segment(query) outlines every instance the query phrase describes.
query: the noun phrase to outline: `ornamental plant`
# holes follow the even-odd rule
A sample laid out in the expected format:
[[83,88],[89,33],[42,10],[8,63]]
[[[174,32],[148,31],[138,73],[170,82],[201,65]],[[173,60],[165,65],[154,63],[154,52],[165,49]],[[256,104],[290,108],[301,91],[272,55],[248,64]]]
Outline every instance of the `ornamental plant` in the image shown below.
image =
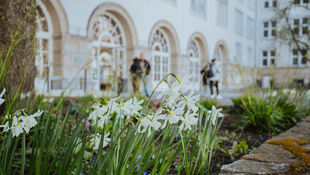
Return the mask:
[[231,111],[237,114],[242,116],[242,120],[239,120],[239,126],[242,128],[253,128],[262,133],[269,134],[269,135],[278,133],[287,129],[291,127],[295,124],[302,118],[310,114],[309,112],[310,108],[310,103],[308,100],[307,92],[299,92],[294,89],[286,89],[274,90],[270,89],[262,94],[256,93],[248,93],[245,95],[238,98],[232,99],[233,103],[233,108],[232,106]]
[[[74,174],[78,173],[93,174],[165,174],[169,173],[188,174],[204,174],[209,173],[209,168],[218,129],[220,125],[218,118],[223,116],[221,109],[217,109],[213,105],[212,110],[208,110],[198,104],[199,96],[190,91],[188,79],[181,80],[172,74],[168,74],[158,85],[152,92],[152,96],[159,85],[164,82],[167,86],[166,91],[161,91],[162,105],[156,110],[148,110],[149,99],[145,102],[134,97],[125,101],[120,97],[110,99],[100,98],[94,103],[90,109],[81,110],[78,114],[65,107],[63,95],[59,98],[46,100],[41,96],[31,97],[31,95],[13,95],[14,98],[6,98],[4,89],[0,96],[2,105],[6,105],[5,115],[1,116],[0,145],[0,174]],[[176,77],[176,81],[169,83],[166,79],[170,76]],[[18,106],[26,105],[25,109],[18,110]]]

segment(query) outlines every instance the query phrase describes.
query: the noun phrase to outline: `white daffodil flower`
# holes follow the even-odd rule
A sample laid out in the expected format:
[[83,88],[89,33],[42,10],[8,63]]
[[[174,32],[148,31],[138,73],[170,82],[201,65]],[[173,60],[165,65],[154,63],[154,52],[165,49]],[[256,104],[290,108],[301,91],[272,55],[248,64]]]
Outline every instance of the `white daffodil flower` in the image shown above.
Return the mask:
[[283,92],[286,96],[287,95],[290,93],[290,90],[288,89],[284,89]]
[[0,105],[1,105],[6,101],[4,100],[6,99],[2,98],[5,92],[6,92],[6,88],[5,90],[4,88],[0,95]]
[[89,116],[89,120],[93,120],[95,124],[108,110],[108,107],[104,105],[101,108],[98,104],[94,104],[96,105],[93,105],[94,111],[91,112]]
[[[96,134],[90,141],[91,142],[90,146],[93,147],[94,150],[98,150],[100,145],[101,136],[100,134]],[[108,133],[104,135],[103,144],[103,148],[105,147],[110,143],[111,139],[109,138],[108,137],[110,133]]]
[[271,95],[272,97],[276,97],[277,95],[277,91],[275,91],[277,90],[273,91]]
[[181,87],[178,81],[174,81],[176,82],[173,82],[169,88],[163,91],[159,94],[158,98],[165,98],[165,104],[170,107],[174,104],[176,100],[180,95],[179,91]]
[[130,99],[124,103],[124,109],[123,107],[124,115],[126,115],[128,118],[128,116],[137,115],[139,112],[143,107],[141,105],[144,101],[142,100],[138,101],[136,97]]
[[185,130],[192,130],[192,127],[190,126],[197,124],[198,120],[198,118],[194,116],[198,115],[194,113],[190,113],[189,110],[188,110],[185,115],[184,118],[181,118],[182,123],[181,124],[179,127],[180,131]]
[[310,98],[310,91],[309,89],[306,93],[306,96]]
[[26,133],[29,133],[30,129],[35,126],[37,125],[37,121],[36,121],[35,117],[38,117],[42,115],[43,111],[40,111],[39,109],[39,111],[31,115],[27,116],[20,116],[19,119],[22,120],[21,124],[23,129],[24,129]]
[[156,117],[148,115],[149,116],[142,118],[144,119],[141,119],[138,127],[137,130],[138,133],[145,133],[148,129],[148,134],[147,136],[149,137],[151,133],[151,128],[152,128],[156,131],[160,128],[161,124]]
[[191,86],[190,86],[192,83],[191,78],[192,80],[192,76],[188,75],[187,75],[182,78],[181,79],[180,89],[179,89],[181,93],[185,94],[186,93],[190,90],[191,90]]
[[14,137],[18,137],[20,134],[24,132],[23,129],[22,124],[19,119],[15,116],[14,115],[12,123],[12,127],[10,128],[12,132],[12,136]]
[[27,98],[31,96],[31,92],[27,92],[29,93],[21,93],[21,99],[23,99]]
[[214,126],[217,119],[217,118],[221,117],[223,117],[225,116],[221,113],[222,109],[220,108],[221,109],[216,109],[216,108],[213,104],[212,109],[213,110],[209,110],[208,109],[207,114],[212,121],[212,125]]
[[54,98],[44,98],[42,102],[44,103],[47,102],[48,103],[52,103],[54,100]]
[[[110,115],[105,115],[101,117],[100,118],[97,123],[98,125],[98,127],[104,128],[104,126],[109,120],[110,119]],[[94,122],[93,124],[95,124]]]
[[196,105],[197,101],[199,101],[200,97],[200,95],[193,95],[193,97],[191,93],[189,96],[184,96],[184,100],[183,100],[180,102],[178,103],[181,105],[185,105],[194,112],[194,113],[198,111],[198,107]]
[[[0,128],[4,128],[3,131],[3,132],[7,132],[10,128],[9,127],[9,122],[7,121],[4,125],[0,125]],[[8,119],[8,116],[5,116],[6,119]]]
[[296,96],[296,91],[297,90],[293,89],[290,91],[290,95],[294,96],[295,94]]
[[156,118],[160,120],[164,120],[164,122],[162,126],[162,128],[165,128],[168,121],[170,124],[174,124],[181,120],[181,118],[184,113],[184,106],[182,107],[176,107],[171,110],[167,108],[166,107],[167,114],[162,114],[157,116]]

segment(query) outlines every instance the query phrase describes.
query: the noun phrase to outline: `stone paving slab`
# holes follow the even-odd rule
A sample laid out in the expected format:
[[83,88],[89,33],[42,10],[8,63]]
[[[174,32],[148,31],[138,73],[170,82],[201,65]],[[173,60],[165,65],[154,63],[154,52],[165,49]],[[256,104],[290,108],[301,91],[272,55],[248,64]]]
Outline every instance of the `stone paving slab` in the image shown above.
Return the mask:
[[[292,172],[289,172],[290,168],[290,164],[302,161],[296,156],[289,151],[285,149],[282,145],[274,145],[266,142],[249,154],[244,156],[239,160],[227,165],[223,165],[221,171],[220,175],[244,175],[267,174],[292,174]],[[310,143],[310,116],[308,116],[300,122],[294,127],[279,135],[272,138],[271,140],[294,139],[306,140]],[[301,146],[310,150],[310,145],[310,144],[306,144]],[[310,175],[310,172],[307,172],[302,175]],[[310,155],[310,151],[308,152]]]

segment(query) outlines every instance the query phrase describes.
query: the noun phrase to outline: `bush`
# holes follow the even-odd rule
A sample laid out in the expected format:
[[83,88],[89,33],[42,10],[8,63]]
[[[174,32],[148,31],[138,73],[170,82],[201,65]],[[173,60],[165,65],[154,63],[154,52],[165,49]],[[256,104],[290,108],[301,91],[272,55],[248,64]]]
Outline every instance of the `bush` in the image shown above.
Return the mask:
[[304,101],[299,99],[300,95],[294,90],[282,90],[278,91],[270,91],[266,92],[263,96],[259,94],[253,93],[249,93],[243,96],[238,98],[232,99],[233,105],[229,111],[235,114],[241,115],[243,119],[237,122],[241,128],[255,128],[258,132],[263,133],[275,134],[283,131],[291,127],[297,123],[300,119],[306,116],[308,111],[310,107],[308,104],[307,108],[304,104]]

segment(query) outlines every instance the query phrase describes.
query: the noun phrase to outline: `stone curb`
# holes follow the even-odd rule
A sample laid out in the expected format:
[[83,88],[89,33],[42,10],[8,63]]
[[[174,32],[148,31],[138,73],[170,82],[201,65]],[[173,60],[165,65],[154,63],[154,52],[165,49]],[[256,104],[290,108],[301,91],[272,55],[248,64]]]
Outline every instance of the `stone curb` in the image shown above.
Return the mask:
[[[220,175],[245,175],[268,174],[275,174],[284,175],[291,174],[289,171],[291,163],[295,163],[301,161],[301,160],[289,151],[284,149],[282,145],[275,145],[264,142],[261,146],[257,148],[251,153],[244,156],[239,160],[227,165],[223,165],[219,174]],[[308,116],[292,128],[281,134],[272,138],[272,140],[291,139],[299,139],[306,140],[310,142],[310,116]],[[310,149],[310,144],[306,144],[302,146]],[[306,175],[310,174],[310,172],[307,172]]]

